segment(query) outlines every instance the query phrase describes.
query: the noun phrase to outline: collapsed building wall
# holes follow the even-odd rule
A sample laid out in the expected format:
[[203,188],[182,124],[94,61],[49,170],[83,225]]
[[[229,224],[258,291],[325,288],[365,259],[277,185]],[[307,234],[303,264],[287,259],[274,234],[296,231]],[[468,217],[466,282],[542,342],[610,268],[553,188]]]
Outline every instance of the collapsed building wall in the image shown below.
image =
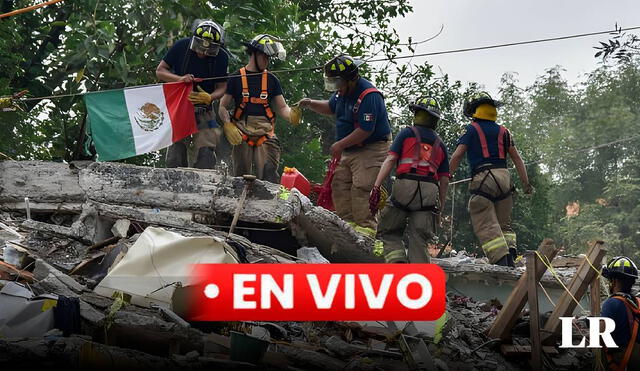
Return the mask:
[[[226,235],[245,183],[243,179],[224,176],[214,171],[190,169],[156,169],[116,163],[57,163],[0,161],[0,207],[18,232],[23,234],[30,254],[37,255],[34,273],[23,271],[13,275],[32,283],[38,293],[53,293],[79,298],[83,328],[81,333],[92,338],[59,338],[55,343],[36,339],[23,348],[8,340],[0,341],[0,349],[6,350],[5,361],[12,362],[25,358],[70,357],[75,364],[86,364],[82,356],[90,346],[92,356],[109,358],[117,365],[138,362],[146,367],[155,364],[165,367],[224,367],[253,368],[251,364],[220,361],[229,357],[229,337],[216,338],[210,329],[193,329],[171,315],[154,308],[140,308],[127,302],[101,297],[90,292],[136,241],[137,235],[149,226],[159,226],[186,236],[209,236],[243,247],[249,262],[282,263],[306,262],[282,251],[284,240],[296,246],[315,246],[330,262],[382,262],[372,253],[373,241],[362,236],[334,214],[316,206],[296,191],[285,191],[279,185],[258,181],[253,184],[240,213],[238,234]],[[278,343],[270,355],[282,364],[314,369],[406,369],[402,352],[394,345],[406,334],[425,339],[439,369],[504,370],[524,368],[522,359],[513,361],[502,356],[484,333],[499,309],[499,302],[521,275],[524,270],[493,266],[462,255],[452,259],[433,259],[448,274],[448,290],[466,295],[449,295],[446,325],[434,323],[415,323],[413,332],[405,325],[400,331],[362,323],[338,323],[321,326],[287,323],[270,333],[275,339],[284,335],[287,344]],[[554,361],[569,369],[589,361],[589,357],[563,354]],[[551,277],[544,276],[541,283],[552,292],[561,286]],[[232,324],[222,324],[214,330],[228,334]],[[257,242],[261,233],[273,237],[261,238],[270,247]],[[249,324],[253,326],[275,328],[276,324]],[[27,205],[28,200],[31,219],[25,220]],[[569,281],[570,272],[561,279]]]
[[[31,161],[0,161],[0,210],[26,212],[27,202],[35,217],[38,213],[75,214],[80,215],[71,225],[46,226],[29,220],[24,227],[43,230],[48,228],[51,232],[94,243],[100,242],[105,236],[103,231],[111,228],[110,222],[123,218],[143,223],[211,234],[214,229],[228,228],[245,184],[242,178],[226,176],[210,170],[152,168],[116,163],[99,163],[77,162],[71,164]],[[300,246],[315,245],[326,258],[333,262],[381,262],[382,259],[373,255],[373,239],[362,236],[333,213],[314,205],[296,190],[289,191],[276,184],[255,180],[240,211],[238,228],[241,232],[243,223],[249,226],[261,225],[263,230],[276,232],[286,230],[285,237],[289,236]],[[252,228],[248,227],[243,234],[250,237]]]

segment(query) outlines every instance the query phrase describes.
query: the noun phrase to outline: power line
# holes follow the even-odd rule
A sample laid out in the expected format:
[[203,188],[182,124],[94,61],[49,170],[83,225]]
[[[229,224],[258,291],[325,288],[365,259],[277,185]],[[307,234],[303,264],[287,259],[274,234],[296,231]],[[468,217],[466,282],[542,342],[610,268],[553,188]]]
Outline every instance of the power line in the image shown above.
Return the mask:
[[[506,47],[554,41],[576,38],[634,30],[640,29],[640,25],[635,27],[623,28],[614,30],[602,31],[557,37],[533,40],[477,47],[458,49],[434,52],[406,55],[397,56],[390,58],[383,58],[367,60],[367,62],[376,62],[400,59],[457,53]],[[48,99],[54,99],[82,95],[93,93],[149,86],[159,85],[163,83],[150,84],[130,87],[119,88],[89,92],[55,95],[27,98],[23,98],[15,101],[28,101]],[[315,66],[309,67],[287,69],[268,71],[275,74],[280,73],[308,71],[322,69],[324,66]],[[240,75],[236,74],[223,77],[204,78],[202,81],[217,80],[225,79]],[[255,73],[248,73],[247,76],[261,74],[260,71]]]
[[[525,41],[500,44],[490,45],[486,46],[457,49],[436,52],[422,53],[413,55],[399,56],[392,58],[395,59],[404,59],[416,57],[431,56],[436,55],[449,54],[481,50],[500,48],[505,47],[522,45],[539,43],[585,37],[604,34],[610,34],[615,32],[619,32],[640,29],[640,25],[635,27],[631,27],[613,30],[594,32],[549,38],[548,38]],[[370,60],[370,62],[377,62],[390,60],[388,58]]]

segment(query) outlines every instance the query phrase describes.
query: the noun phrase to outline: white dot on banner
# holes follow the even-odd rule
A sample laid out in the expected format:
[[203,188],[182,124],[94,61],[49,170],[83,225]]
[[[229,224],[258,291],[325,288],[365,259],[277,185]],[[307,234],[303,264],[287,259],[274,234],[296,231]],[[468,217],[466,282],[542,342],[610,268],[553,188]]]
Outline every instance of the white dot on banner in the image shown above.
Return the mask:
[[204,292],[205,296],[210,299],[212,299],[216,298],[219,294],[219,288],[217,285],[213,284],[209,284],[205,287]]

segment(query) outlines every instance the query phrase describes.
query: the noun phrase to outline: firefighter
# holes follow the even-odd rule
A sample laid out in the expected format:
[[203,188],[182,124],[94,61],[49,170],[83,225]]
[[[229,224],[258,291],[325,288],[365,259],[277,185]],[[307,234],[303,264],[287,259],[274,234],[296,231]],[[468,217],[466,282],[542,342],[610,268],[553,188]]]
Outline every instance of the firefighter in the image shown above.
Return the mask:
[[194,91],[190,94],[189,99],[194,105],[198,130],[193,136],[179,141],[171,145],[167,150],[166,167],[188,167],[188,144],[192,139],[196,152],[196,157],[193,167],[212,169],[216,163],[216,151],[222,132],[215,119],[215,113],[212,106],[212,102],[221,98],[226,90],[226,83],[228,63],[228,56],[224,48],[224,28],[209,19],[196,22],[191,38],[182,39],[176,42],[163,58],[156,70],[156,76],[160,81],[169,82],[176,82],[180,81],[194,83]]
[[638,277],[638,268],[630,258],[618,256],[612,259],[607,265],[602,268],[602,276],[608,279],[611,293],[608,299],[603,302],[601,316],[613,319],[615,323],[615,328],[611,335],[618,348],[604,348],[607,361],[608,369],[617,371],[632,370],[640,370],[640,336],[639,332],[640,320],[640,299],[632,295],[632,287]]
[[[408,107],[414,114],[413,126],[405,127],[396,137],[376,179],[370,194],[370,207],[372,215],[376,213],[381,199],[381,186],[395,165],[396,177],[390,199],[382,211],[378,228],[378,238],[383,242],[385,261],[389,263],[430,263],[430,257],[427,251],[427,244],[436,235],[436,224],[439,224],[439,210],[444,205],[450,176],[447,149],[435,131],[441,116],[439,104],[434,98],[428,97],[419,99]],[[402,239],[406,232],[408,243],[407,253]]]
[[331,157],[339,159],[339,164],[334,174],[332,185],[332,198],[337,214],[344,220],[365,228],[366,233],[374,235],[377,225],[376,216],[371,215],[368,206],[369,195],[381,166],[386,157],[390,144],[391,132],[383,95],[367,80],[360,76],[359,67],[363,62],[341,53],[326,63],[324,67],[324,75],[325,89],[335,93],[327,100],[314,100],[306,98],[299,102],[300,108],[308,108],[317,113],[336,116],[336,142],[330,147]]
[[464,104],[463,113],[472,120],[463,136],[459,138],[457,147],[451,159],[450,170],[453,176],[466,152],[472,175],[472,180],[469,187],[471,195],[468,206],[474,231],[490,263],[500,265],[513,267],[516,254],[516,236],[511,227],[511,213],[513,205],[512,194],[514,190],[507,167],[507,155],[511,158],[519,175],[525,194],[531,194],[533,189],[529,182],[523,161],[516,147],[510,132],[503,126],[496,123],[497,109],[501,104],[484,91],[475,94]]
[[[281,151],[278,138],[275,134],[276,113],[295,126],[301,122],[301,111],[297,106],[289,107],[284,98],[280,82],[276,76],[266,70],[271,58],[283,60],[286,55],[285,49],[275,37],[267,34],[260,34],[245,44],[250,61],[238,71],[229,77],[226,91],[220,102],[219,116],[224,125],[223,129],[226,137],[233,146],[232,152],[233,170],[234,177],[253,173],[260,179],[278,183],[279,179],[278,169]],[[235,108],[232,117],[227,110],[233,101]]]

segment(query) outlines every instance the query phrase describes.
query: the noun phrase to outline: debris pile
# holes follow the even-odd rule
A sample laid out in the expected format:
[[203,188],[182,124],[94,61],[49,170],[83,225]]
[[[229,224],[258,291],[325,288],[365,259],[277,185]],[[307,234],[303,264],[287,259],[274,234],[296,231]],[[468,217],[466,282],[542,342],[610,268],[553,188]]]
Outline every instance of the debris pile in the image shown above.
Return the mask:
[[[196,262],[255,263],[286,263],[373,262],[381,260],[372,254],[373,241],[360,235],[332,213],[312,205],[307,198],[295,191],[284,191],[277,185],[256,180],[243,208],[236,208],[243,188],[242,178],[228,178],[211,171],[188,169],[154,169],[114,163],[66,164],[0,161],[0,258],[0,363],[16,367],[43,364],[68,367],[195,368],[350,370],[514,370],[527,369],[528,334],[516,330],[528,327],[526,314],[514,331],[513,345],[505,345],[487,337],[486,332],[501,307],[499,300],[482,302],[457,294],[449,293],[446,314],[439,321],[418,323],[320,322],[224,322],[190,323],[181,318],[180,298],[186,279],[180,267]],[[492,266],[461,255],[451,259],[437,259],[453,283],[459,277],[486,282],[517,280],[522,271]],[[580,368],[591,363],[591,352],[548,352],[547,362],[556,369]],[[237,235],[226,232],[235,211],[240,210]],[[113,275],[131,277],[128,281],[113,280]],[[541,282],[552,285],[552,278]]]

